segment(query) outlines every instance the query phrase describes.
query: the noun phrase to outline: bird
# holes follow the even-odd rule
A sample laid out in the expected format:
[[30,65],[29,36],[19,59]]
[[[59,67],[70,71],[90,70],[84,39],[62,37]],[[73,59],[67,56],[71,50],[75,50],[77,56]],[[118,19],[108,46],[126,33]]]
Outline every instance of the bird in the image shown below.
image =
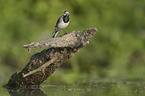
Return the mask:
[[[60,30],[60,29],[64,29],[65,28],[69,25],[70,19],[69,20],[70,13],[68,11],[64,11],[62,17],[61,15],[57,21],[54,32],[52,35],[52,38],[55,38]],[[66,33],[66,32],[65,31],[65,33]]]

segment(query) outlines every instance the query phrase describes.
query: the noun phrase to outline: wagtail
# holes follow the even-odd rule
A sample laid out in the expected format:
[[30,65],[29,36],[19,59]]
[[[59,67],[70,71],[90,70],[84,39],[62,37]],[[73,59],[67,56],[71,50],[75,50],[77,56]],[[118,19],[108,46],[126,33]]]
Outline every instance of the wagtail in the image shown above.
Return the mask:
[[55,38],[58,33],[60,29],[63,29],[68,26],[69,22],[70,22],[69,17],[70,16],[69,12],[65,11],[64,11],[63,15],[58,19],[56,24],[54,34],[53,32],[52,38]]

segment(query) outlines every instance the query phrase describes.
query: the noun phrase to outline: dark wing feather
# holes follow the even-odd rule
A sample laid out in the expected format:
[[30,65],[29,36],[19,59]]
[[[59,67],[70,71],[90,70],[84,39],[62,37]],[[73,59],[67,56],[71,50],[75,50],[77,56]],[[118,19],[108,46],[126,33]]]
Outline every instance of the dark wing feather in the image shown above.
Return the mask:
[[55,38],[59,31],[60,30],[56,27],[55,26],[55,30],[53,34],[52,33],[52,38]]
[[62,16],[60,17],[59,18],[56,23],[56,27],[55,25],[56,28],[58,24],[59,23]]

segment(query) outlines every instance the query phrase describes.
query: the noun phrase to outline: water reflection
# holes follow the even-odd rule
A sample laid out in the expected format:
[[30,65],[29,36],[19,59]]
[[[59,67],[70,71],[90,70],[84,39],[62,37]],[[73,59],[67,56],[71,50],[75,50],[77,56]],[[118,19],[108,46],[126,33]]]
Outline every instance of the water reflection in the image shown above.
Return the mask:
[[64,85],[64,84],[55,85],[51,85],[45,84],[40,86],[40,89],[35,87],[32,89],[30,88],[26,89],[8,90],[9,94],[12,96],[145,96],[145,84],[144,82],[136,81],[126,81],[124,82],[85,82],[81,82],[73,84],[68,84]]
[[11,96],[47,96],[47,95],[43,93],[40,89],[8,89],[8,91],[10,95]]

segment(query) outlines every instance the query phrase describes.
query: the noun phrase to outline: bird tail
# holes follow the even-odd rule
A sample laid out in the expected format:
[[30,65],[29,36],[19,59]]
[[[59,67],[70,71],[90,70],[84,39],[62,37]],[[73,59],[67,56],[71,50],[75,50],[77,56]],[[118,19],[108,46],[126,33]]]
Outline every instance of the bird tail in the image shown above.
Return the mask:
[[58,27],[57,29],[56,27],[55,30],[53,34],[52,33],[52,38],[55,38],[59,31]]

